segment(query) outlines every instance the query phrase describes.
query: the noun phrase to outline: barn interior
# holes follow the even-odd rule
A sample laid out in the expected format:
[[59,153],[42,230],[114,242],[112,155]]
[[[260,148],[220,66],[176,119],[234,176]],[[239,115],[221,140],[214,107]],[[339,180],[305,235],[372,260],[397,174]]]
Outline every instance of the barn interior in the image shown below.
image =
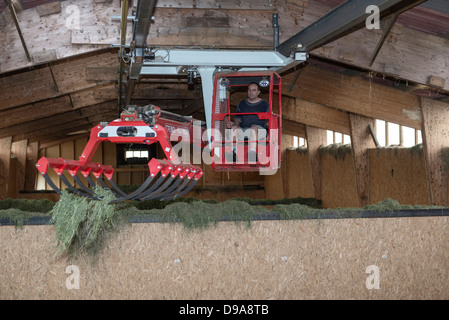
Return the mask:
[[[176,75],[143,73],[147,62],[169,59],[178,51],[209,52],[239,51],[243,61],[250,52],[274,52],[284,58],[283,65],[272,68],[282,79],[282,129],[280,133],[280,168],[273,174],[241,171],[217,171],[208,163],[197,163],[204,175],[185,196],[221,202],[237,198],[274,200],[297,199],[314,199],[322,209],[363,208],[392,198],[402,205],[447,207],[449,195],[449,3],[444,0],[268,0],[246,1],[227,0],[163,1],[73,0],[7,0],[0,3],[0,199],[26,199],[58,201],[61,197],[35,167],[41,157],[78,160],[88,142],[92,128],[118,118],[126,105],[154,105],[171,114],[208,123],[207,100],[211,88],[199,73],[190,73],[188,64]],[[49,248],[50,226],[27,229],[20,235],[11,227],[1,226],[0,241],[15,243],[20,253],[30,257],[26,262],[6,246],[2,263],[4,278],[1,282],[12,284],[0,292],[0,298],[56,298],[243,299],[353,298],[372,299],[447,299],[447,255],[447,210],[439,209],[439,217],[408,217],[395,220],[348,219],[329,222],[318,231],[315,221],[253,223],[254,228],[244,233],[225,223],[221,232],[185,234],[163,224],[133,224],[132,231],[120,234],[118,244],[108,248],[101,268],[124,275],[119,284],[105,276],[89,272],[82,275],[88,290],[68,290],[65,285],[65,261],[52,261]],[[113,166],[115,184],[130,187],[142,185],[149,175],[148,162],[151,157],[165,157],[159,146],[145,147],[102,142],[91,161]],[[365,284],[367,266],[374,264],[382,269],[382,289],[374,290]],[[41,265],[41,289],[28,287],[25,274],[36,264]],[[148,260],[156,261],[151,270],[164,270],[155,279],[140,270]],[[220,281],[212,271],[198,271],[206,260],[223,273]],[[48,170],[48,176],[60,190],[67,188],[54,171]],[[152,242],[167,246],[163,252],[148,250],[143,244]],[[238,91],[231,100],[232,111],[246,93]],[[272,275],[264,280],[252,267],[257,267]],[[138,278],[132,279],[122,268],[137,270]],[[301,246],[296,246],[296,231],[300,231]],[[8,276],[15,271],[24,275],[21,279]],[[88,263],[79,260],[76,264],[89,270]],[[153,281],[149,286],[135,285],[149,279]],[[243,252],[251,252],[249,260],[241,259]],[[417,237],[422,240],[419,245],[409,246]],[[376,244],[368,250],[361,242]],[[133,255],[120,249],[132,247]],[[350,277],[343,278],[339,275],[350,272]],[[80,186],[69,177],[75,188]],[[323,281],[323,273],[331,275]]]

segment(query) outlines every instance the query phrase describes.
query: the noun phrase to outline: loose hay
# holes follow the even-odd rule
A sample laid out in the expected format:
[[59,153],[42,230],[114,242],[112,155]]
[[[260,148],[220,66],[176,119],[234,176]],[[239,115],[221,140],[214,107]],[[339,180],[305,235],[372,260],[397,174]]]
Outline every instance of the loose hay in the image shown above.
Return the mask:
[[[168,205],[161,209],[142,210],[133,212],[142,215],[147,215],[157,217],[162,222],[179,222],[188,230],[197,229],[204,229],[215,225],[222,219],[234,221],[237,223],[244,221],[249,227],[255,214],[267,211],[267,209],[258,206],[254,206],[244,201],[236,200],[228,200],[221,203],[213,203],[201,201],[193,201],[188,203],[184,202],[176,202]],[[122,211],[129,211],[127,208]]]
[[71,256],[77,255],[81,253],[86,253],[95,257],[103,246],[106,239],[111,232],[117,230],[123,223],[123,216],[118,214],[117,205],[109,203],[115,198],[112,192],[104,189],[98,188],[95,193],[100,195],[101,200],[92,200],[74,195],[67,192],[63,191],[59,200],[50,212],[56,231],[57,248],[56,253]]

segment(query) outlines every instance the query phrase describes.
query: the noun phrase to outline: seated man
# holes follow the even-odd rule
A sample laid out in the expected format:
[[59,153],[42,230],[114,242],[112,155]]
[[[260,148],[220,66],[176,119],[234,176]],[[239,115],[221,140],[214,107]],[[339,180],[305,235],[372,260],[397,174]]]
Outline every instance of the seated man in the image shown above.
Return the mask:
[[[241,129],[238,135],[239,140],[243,140],[245,136],[248,137],[250,141],[248,155],[248,162],[257,162],[256,140],[265,140],[266,136],[267,125],[266,120],[260,120],[256,114],[249,115],[236,115],[233,123],[232,121],[227,121],[227,128],[236,129]],[[260,91],[259,85],[253,81],[248,87],[247,93],[248,97],[240,102],[237,107],[237,113],[252,113],[269,112],[269,103],[259,97]],[[231,159],[236,162],[235,148]],[[231,163],[230,155],[225,155]]]

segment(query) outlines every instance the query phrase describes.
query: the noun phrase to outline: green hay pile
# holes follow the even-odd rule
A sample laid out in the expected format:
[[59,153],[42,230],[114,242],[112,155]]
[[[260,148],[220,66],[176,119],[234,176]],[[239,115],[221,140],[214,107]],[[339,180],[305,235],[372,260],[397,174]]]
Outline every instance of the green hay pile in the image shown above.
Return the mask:
[[236,200],[228,200],[223,202],[213,201],[202,201],[193,199],[189,201],[180,201],[169,204],[161,209],[139,210],[133,207],[120,210],[128,215],[137,216],[144,215],[162,222],[172,222],[181,223],[187,230],[198,229],[205,229],[211,226],[216,226],[219,220],[235,221],[236,223],[245,222],[247,226],[250,226],[254,215],[263,212],[267,212],[268,210],[258,206],[254,206],[244,201]]
[[111,200],[115,199],[114,195],[109,191],[98,187],[95,191],[102,199],[97,201],[77,196],[63,190],[59,200],[50,212],[56,232],[57,246],[56,254],[66,254],[70,257],[85,253],[92,256],[96,256],[103,247],[105,241],[112,232],[118,231],[120,227],[124,224],[126,217],[119,214],[118,204],[110,204]]
[[133,217],[146,216],[161,222],[181,223],[187,230],[200,229],[205,229],[211,226],[216,226],[221,219],[234,221],[238,224],[243,221],[249,227],[255,214],[268,210],[243,201],[229,200],[221,203],[217,201],[202,201],[194,199],[185,199],[169,203],[162,208],[140,210],[133,206],[133,202],[114,204],[109,203],[115,198],[112,193],[103,189],[99,189],[95,192],[103,198],[99,201],[91,200],[63,191],[62,196],[50,212],[55,227],[57,243],[56,253],[66,255],[71,258],[84,254],[95,258],[104,247],[107,239],[114,233],[121,229]]
[[446,208],[441,206],[413,205],[401,205],[398,201],[388,198],[375,204],[368,205],[362,208],[348,208],[326,209],[320,209],[297,203],[287,205],[285,204],[280,204],[275,206],[272,211],[280,214],[280,219],[287,220],[293,220],[304,219],[313,217],[314,218],[319,219],[330,213],[337,218],[357,218],[361,217],[362,212],[370,211],[381,214],[385,212],[390,212],[400,210],[423,209],[429,209]]
[[7,199],[0,201],[0,219],[8,219],[13,222],[16,227],[20,229],[30,218],[38,216],[48,216],[48,212],[52,209],[55,203],[49,200],[18,199],[7,198]]
[[325,146],[321,146],[318,148],[318,152],[320,156],[324,156],[322,155],[327,154],[333,155],[333,157],[337,160],[344,160],[346,155],[351,154],[352,150],[351,144],[346,144],[336,143],[334,144],[327,145]]
[[17,229],[22,229],[25,223],[29,221],[29,219],[38,216],[42,216],[44,217],[49,215],[45,213],[26,211],[16,208],[8,208],[6,209],[0,209],[0,219],[7,219],[13,222]]
[[46,213],[50,211],[53,207],[55,203],[49,200],[43,199],[45,200],[23,199],[13,199],[10,198],[0,201],[0,210],[10,209],[13,208],[18,209],[22,211],[29,212],[33,212]]

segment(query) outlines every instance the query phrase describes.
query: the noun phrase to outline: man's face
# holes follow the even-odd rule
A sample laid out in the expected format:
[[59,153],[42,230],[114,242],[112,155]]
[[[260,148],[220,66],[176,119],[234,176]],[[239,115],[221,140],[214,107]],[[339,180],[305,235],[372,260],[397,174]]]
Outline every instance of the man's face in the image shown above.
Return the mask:
[[258,86],[256,84],[252,84],[248,86],[248,100],[252,101],[253,100],[257,99],[259,94]]

